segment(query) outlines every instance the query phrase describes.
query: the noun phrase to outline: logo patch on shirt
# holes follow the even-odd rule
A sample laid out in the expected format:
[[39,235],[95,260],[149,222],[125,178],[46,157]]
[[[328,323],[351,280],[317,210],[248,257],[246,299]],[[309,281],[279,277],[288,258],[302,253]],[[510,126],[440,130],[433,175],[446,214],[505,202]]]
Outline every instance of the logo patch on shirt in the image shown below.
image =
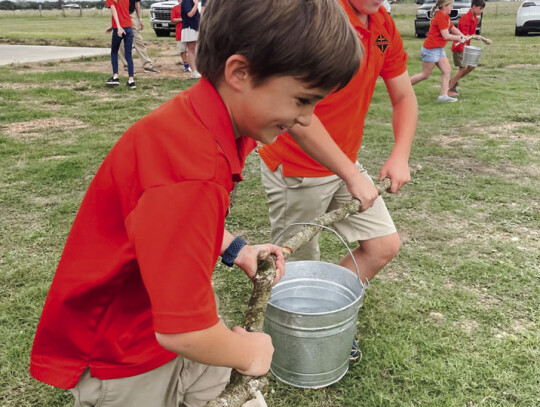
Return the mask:
[[390,44],[390,42],[381,34],[379,34],[375,41],[375,45],[380,49],[380,51],[384,54],[387,48]]

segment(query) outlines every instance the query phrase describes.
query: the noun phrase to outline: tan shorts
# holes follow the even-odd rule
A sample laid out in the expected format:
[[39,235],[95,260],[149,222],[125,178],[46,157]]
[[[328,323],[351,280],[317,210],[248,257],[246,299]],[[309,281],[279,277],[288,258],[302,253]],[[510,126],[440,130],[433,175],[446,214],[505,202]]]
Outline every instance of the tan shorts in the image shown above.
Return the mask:
[[135,376],[117,379],[103,380],[90,376],[89,368],[84,372],[76,386],[70,390],[75,398],[74,407],[177,407],[183,403],[188,407],[202,407],[210,400],[215,399],[222,391],[229,381],[231,369],[229,368],[203,365],[178,356],[169,363],[148,372]]
[[454,65],[457,67],[464,68],[462,61],[463,61],[463,52],[455,51],[453,53],[453,57]]
[[177,41],[177,46],[179,53],[182,53],[187,52],[187,43],[182,41]]
[[[283,177],[281,165],[273,172],[261,161],[262,184],[268,196],[272,242],[281,244],[298,231],[301,226],[286,227],[297,222],[309,222],[318,216],[329,211],[341,207],[352,199],[344,181],[336,175],[324,177]],[[348,217],[343,221],[332,226],[350,242],[368,240],[389,235],[397,231],[383,200],[380,196],[373,206],[366,211]],[[318,237],[300,247],[288,260],[320,260]],[[361,174],[373,182],[371,178],[360,164],[355,163]]]

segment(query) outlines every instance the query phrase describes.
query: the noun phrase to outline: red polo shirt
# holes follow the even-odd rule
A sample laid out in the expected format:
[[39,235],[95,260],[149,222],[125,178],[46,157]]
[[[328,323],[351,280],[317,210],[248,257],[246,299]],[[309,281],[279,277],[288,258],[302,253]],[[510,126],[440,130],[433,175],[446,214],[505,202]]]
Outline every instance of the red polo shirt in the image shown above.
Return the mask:
[[201,79],[196,85],[172,99],[139,121],[126,132],[108,154],[90,185],[76,217],[45,303],[32,350],[30,372],[36,379],[57,387],[73,388],[85,368],[89,367],[92,375],[102,379],[108,379],[132,376],[154,369],[173,359],[177,355],[162,348],[155,338],[155,331],[162,333],[181,333],[205,329],[219,322],[210,279],[220,250],[233,181],[239,181],[245,157],[256,145],[252,139],[242,138],[235,140],[228,112],[217,92],[208,81]]
[[[479,19],[478,17],[474,17],[470,9],[466,14],[461,17],[458,23],[458,29],[466,36],[475,35],[477,26]],[[454,41],[452,45],[452,52],[463,52],[465,45],[470,45],[470,40],[465,43],[459,43],[459,41]]]
[[445,29],[449,29],[453,27],[451,20],[449,15],[439,10],[436,13],[431,22],[427,37],[422,45],[427,49],[441,48],[446,46],[447,42],[442,36],[441,31]]
[[[178,4],[171,9],[171,21],[177,18],[181,18],[181,6],[182,5]],[[176,24],[175,35],[176,33],[176,41],[181,41],[182,23],[182,22]]]
[[[379,76],[385,79],[397,77],[406,71],[407,56],[404,50],[402,40],[393,20],[383,7],[369,17],[369,29],[365,28],[347,0],[339,0],[346,13],[350,22],[360,36],[364,51],[364,57],[358,72],[346,87],[326,97],[316,106],[315,113],[336,143],[353,163],[356,159],[361,143],[365,119],[373,94],[376,82]],[[268,167],[273,171],[282,163],[284,176],[301,177],[319,177],[333,175],[328,169],[318,163],[302,150],[289,134],[285,132],[273,144],[264,146],[258,149],[260,156]]]
[[[119,22],[122,27],[132,27],[132,20],[129,11],[129,0],[116,0],[118,1],[110,0],[106,0],[106,5],[109,9],[113,4],[117,12]],[[114,19],[111,16],[112,20],[112,24],[113,28],[118,28]]]

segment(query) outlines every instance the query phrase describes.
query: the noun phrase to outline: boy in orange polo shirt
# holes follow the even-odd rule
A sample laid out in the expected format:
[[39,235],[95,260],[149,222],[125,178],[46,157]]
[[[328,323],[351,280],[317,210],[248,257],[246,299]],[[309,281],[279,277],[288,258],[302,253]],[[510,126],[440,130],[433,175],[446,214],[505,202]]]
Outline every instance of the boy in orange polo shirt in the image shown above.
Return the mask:
[[[377,179],[389,177],[391,181],[390,193],[397,193],[410,179],[408,159],[417,121],[417,104],[415,95],[409,81],[406,64],[407,58],[400,35],[393,20],[377,0],[339,0],[351,24],[359,35],[365,51],[360,69],[351,82],[343,89],[330,95],[316,106],[314,123],[307,127],[296,126],[280,136],[277,141],[258,150],[262,160],[262,181],[269,198],[271,231],[273,240],[279,238],[277,245],[296,232],[298,227],[289,227],[292,223],[308,221],[321,214],[341,206],[354,196],[360,200],[364,211],[335,225],[336,229],[351,242],[358,241],[359,246],[352,250],[363,280],[370,280],[390,261],[397,255],[400,245],[400,240],[383,200],[378,194],[368,173],[357,161],[366,116],[378,77],[383,77],[393,106],[393,118],[395,143],[391,155],[382,167]],[[318,239],[314,238],[294,253],[293,260],[319,259]],[[321,165],[305,153],[303,149],[316,159],[323,151],[332,151],[335,161]],[[339,264],[355,271],[353,260],[348,254]],[[353,349],[352,358],[360,354]],[[333,139],[338,147],[329,141]]]
[[[471,8],[465,15],[461,17],[458,23],[458,28],[464,35],[476,40],[480,40],[489,45],[492,44],[491,40],[476,34],[476,29],[481,15],[484,9],[486,4],[484,0],[472,0],[471,4]],[[454,77],[452,77],[449,83],[449,87],[448,96],[459,96],[457,89],[457,84],[460,79],[474,70],[477,66],[467,66],[463,65],[463,54],[465,45],[470,45],[470,40],[465,43],[461,43],[457,41],[453,41],[452,48],[454,64],[458,69],[458,71]]]
[[[32,350],[30,372],[35,378],[51,385],[72,390],[77,406],[140,407],[201,407],[219,394],[227,383],[231,367],[245,374],[259,376],[268,372],[274,347],[268,334],[247,332],[239,327],[228,329],[219,321],[211,280],[218,255],[226,265],[238,265],[250,278],[255,275],[257,254],[261,251],[277,255],[277,281],[285,270],[281,248],[270,244],[251,246],[223,230],[234,183],[240,180],[245,157],[257,143],[272,143],[285,128],[310,125],[315,104],[334,89],[342,88],[357,72],[362,46],[334,0],[255,0],[211,0],[201,26],[197,64],[203,76],[199,82],[149,114],[126,131],[106,157],[89,186],[73,225],[45,303]],[[257,36],[245,36],[245,32],[259,32]],[[336,47],[343,51],[335,56]]]

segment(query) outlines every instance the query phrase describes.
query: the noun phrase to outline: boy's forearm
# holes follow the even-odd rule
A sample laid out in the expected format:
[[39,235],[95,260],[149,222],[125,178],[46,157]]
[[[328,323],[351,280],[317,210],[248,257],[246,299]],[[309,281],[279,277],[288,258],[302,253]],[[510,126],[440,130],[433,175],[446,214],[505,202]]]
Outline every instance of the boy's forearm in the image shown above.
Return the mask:
[[246,338],[231,331],[220,322],[209,328],[202,330],[179,334],[164,334],[156,333],[156,337],[159,343],[165,348],[191,360],[200,363],[208,365],[229,367],[241,370],[247,369],[250,365],[257,350],[253,348],[252,343]]
[[226,230],[225,229],[223,239],[220,251],[220,256],[223,255],[225,251],[230,245],[234,239],[235,237],[231,233]]
[[413,140],[417,126],[418,108],[417,100],[412,85],[411,87],[408,71],[395,78],[385,81],[393,106],[393,115],[394,147],[391,154],[408,161]]

